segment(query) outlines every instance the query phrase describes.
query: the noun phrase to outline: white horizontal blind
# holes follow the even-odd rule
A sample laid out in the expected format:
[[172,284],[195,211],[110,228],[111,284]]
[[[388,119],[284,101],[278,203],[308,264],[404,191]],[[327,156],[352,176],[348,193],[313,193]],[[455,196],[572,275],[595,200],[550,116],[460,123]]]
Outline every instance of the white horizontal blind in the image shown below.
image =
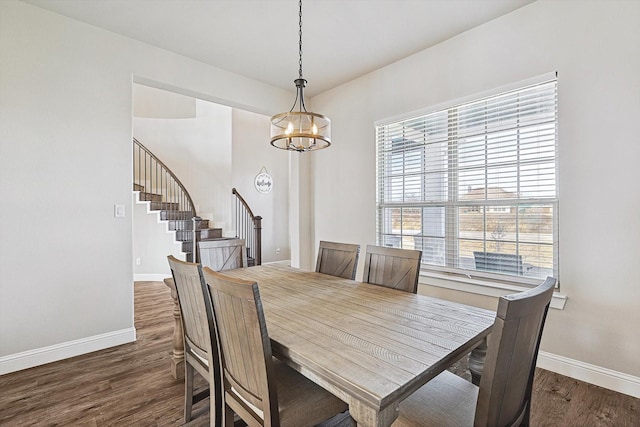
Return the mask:
[[377,126],[377,194],[378,244],[423,250],[423,268],[432,268],[456,273],[514,280],[526,283],[549,275],[558,276],[557,214],[558,210],[557,185],[557,83],[554,79],[426,114]]

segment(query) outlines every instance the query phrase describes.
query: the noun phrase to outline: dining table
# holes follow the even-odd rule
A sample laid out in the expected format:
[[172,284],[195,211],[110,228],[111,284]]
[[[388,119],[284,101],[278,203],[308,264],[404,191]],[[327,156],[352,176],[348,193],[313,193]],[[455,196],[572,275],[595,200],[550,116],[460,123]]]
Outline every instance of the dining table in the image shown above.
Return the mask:
[[481,368],[488,335],[491,331],[495,316],[493,311],[436,298],[314,272],[300,270],[283,263],[271,263],[258,266],[222,271],[228,276],[257,282],[273,354],[291,367],[347,403],[352,421],[358,426],[373,427],[390,426],[397,417],[400,402],[462,357],[471,352],[470,365]]

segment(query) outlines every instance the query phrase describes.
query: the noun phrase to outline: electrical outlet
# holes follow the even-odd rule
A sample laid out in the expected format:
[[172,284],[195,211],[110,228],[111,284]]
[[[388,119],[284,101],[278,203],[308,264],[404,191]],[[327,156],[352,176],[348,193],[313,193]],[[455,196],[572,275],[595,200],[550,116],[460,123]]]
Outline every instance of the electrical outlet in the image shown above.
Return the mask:
[[276,254],[279,255],[280,253],[280,248],[277,248],[276,250]]
[[136,258],[135,261],[136,265],[139,265],[137,266],[141,265],[141,258]]

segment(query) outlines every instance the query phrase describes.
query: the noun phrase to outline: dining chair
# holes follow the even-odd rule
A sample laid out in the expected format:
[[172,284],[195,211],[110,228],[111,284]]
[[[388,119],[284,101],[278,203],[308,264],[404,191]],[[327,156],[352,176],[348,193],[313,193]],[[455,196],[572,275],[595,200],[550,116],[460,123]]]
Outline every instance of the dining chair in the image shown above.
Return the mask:
[[363,281],[364,282],[401,290],[413,293],[417,293],[417,289],[422,253],[422,251],[369,245],[366,248]]
[[[177,291],[183,329],[185,370],[185,403],[184,412],[185,424],[191,420],[193,404],[208,396],[210,397],[210,418],[218,427],[222,423],[222,382],[218,348],[211,300],[208,290],[203,280],[201,266],[198,264],[181,261],[170,255],[168,259]],[[194,386],[194,370],[208,381],[209,389],[195,395]]]
[[348,279],[354,280],[355,278],[359,254],[360,250],[360,246],[356,244],[348,244],[324,241],[320,241],[315,271],[321,273]]
[[449,426],[461,427],[466,426],[485,427],[528,426],[531,403],[532,387],[540,342],[547,313],[557,280],[549,276],[544,282],[532,289],[519,293],[500,297],[495,321],[490,337],[486,360],[479,387],[448,371],[444,371],[402,402],[398,419],[393,423],[393,427],[432,426],[444,427]]
[[248,267],[246,244],[244,239],[220,239],[218,240],[208,240],[199,242],[200,260],[203,267],[208,267],[215,271],[220,271],[230,269]]
[[224,406],[224,422],[226,427],[232,426],[234,413],[250,426],[283,426],[298,427],[313,426],[346,410],[346,404],[282,362],[272,357],[272,350],[257,283],[228,277],[205,267],[203,271],[205,281],[210,289],[219,339],[223,374]]

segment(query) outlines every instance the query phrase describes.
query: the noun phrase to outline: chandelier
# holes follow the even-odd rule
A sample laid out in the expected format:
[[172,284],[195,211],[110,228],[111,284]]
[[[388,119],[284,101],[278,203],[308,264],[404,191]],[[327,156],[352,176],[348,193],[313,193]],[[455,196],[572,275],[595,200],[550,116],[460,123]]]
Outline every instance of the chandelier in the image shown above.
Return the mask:
[[331,145],[331,126],[329,118],[320,114],[307,111],[304,102],[303,90],[307,82],[303,77],[302,70],[302,0],[299,0],[299,77],[294,80],[296,88],[296,98],[290,111],[272,116],[270,129],[271,143],[274,147],[286,150],[301,152],[320,150]]

